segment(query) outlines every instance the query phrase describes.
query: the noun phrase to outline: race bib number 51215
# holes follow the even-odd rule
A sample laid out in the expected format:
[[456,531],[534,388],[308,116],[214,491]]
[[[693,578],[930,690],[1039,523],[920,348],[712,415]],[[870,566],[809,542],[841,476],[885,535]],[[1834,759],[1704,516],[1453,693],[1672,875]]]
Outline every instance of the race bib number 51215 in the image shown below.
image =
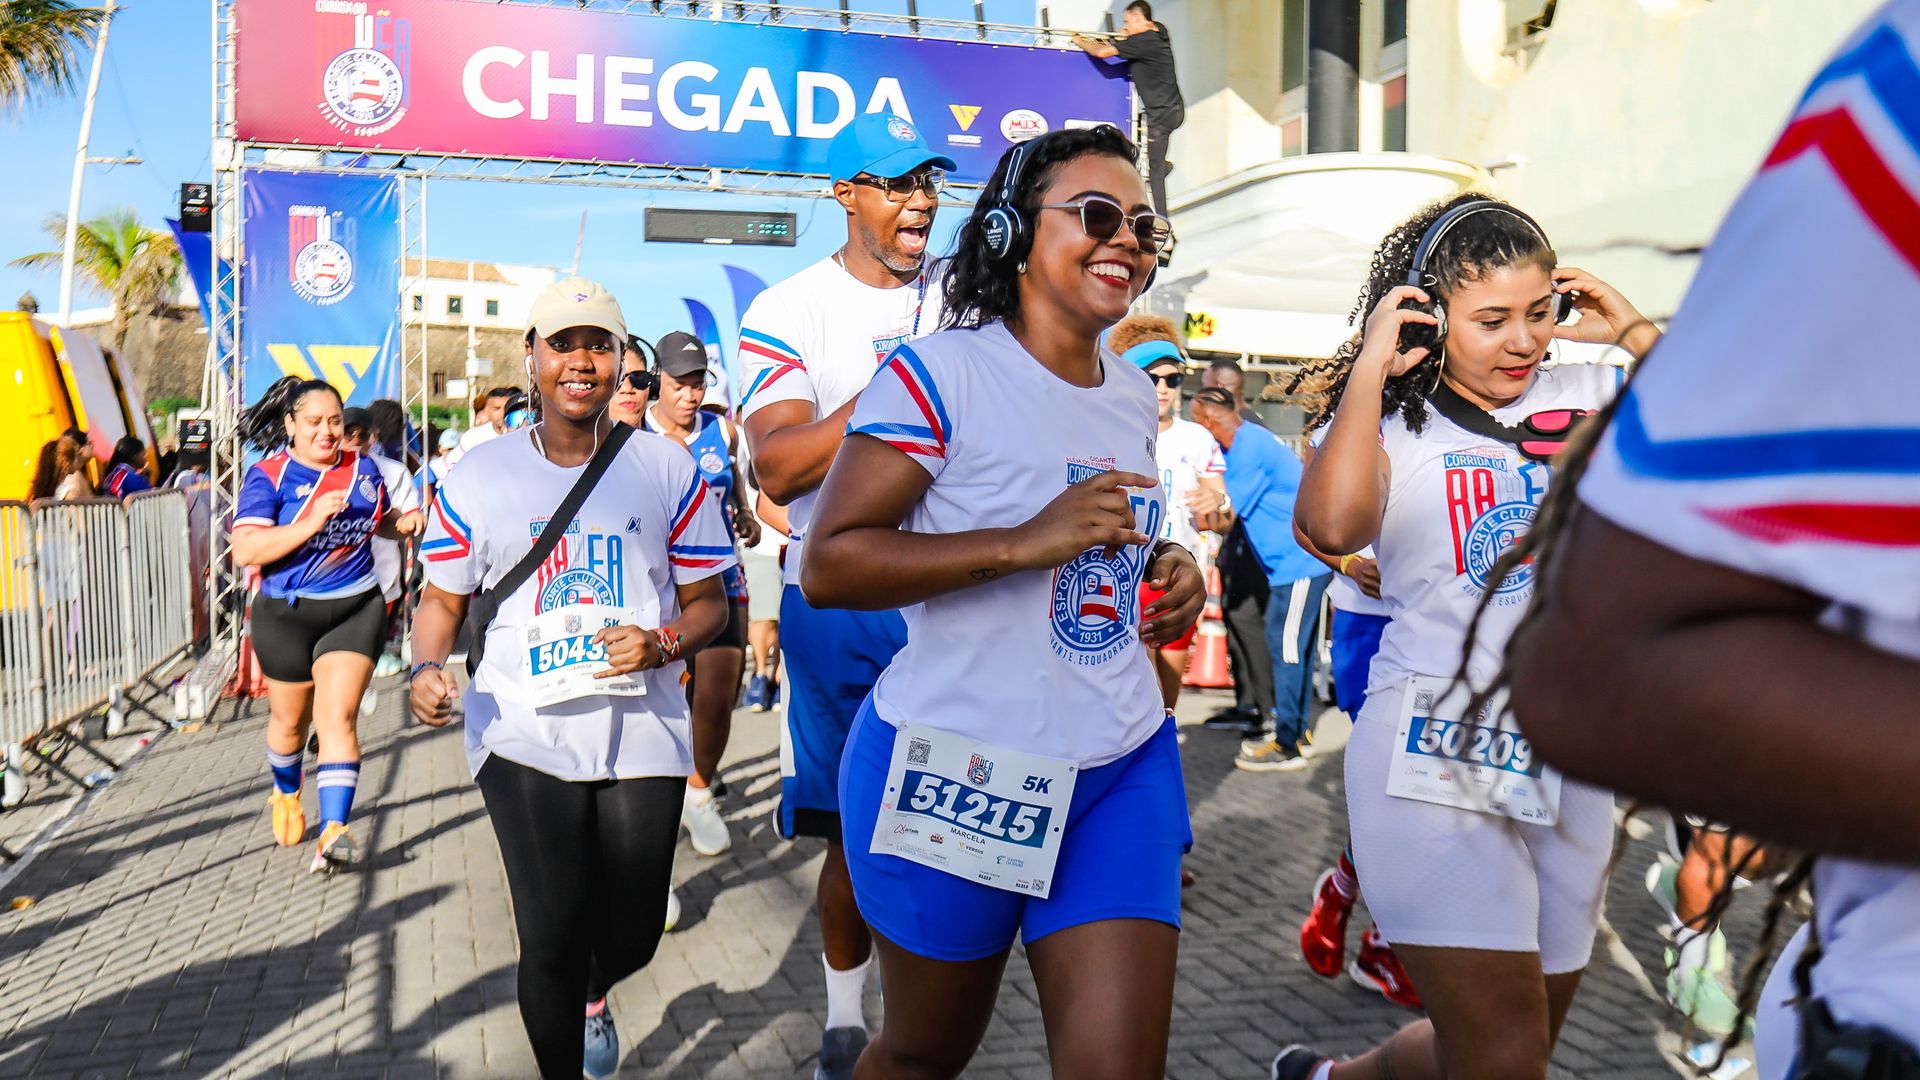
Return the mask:
[[895,855],[978,883],[1043,898],[1048,895],[1078,768],[1070,762],[1011,751],[937,729],[914,725],[899,730],[870,851]]

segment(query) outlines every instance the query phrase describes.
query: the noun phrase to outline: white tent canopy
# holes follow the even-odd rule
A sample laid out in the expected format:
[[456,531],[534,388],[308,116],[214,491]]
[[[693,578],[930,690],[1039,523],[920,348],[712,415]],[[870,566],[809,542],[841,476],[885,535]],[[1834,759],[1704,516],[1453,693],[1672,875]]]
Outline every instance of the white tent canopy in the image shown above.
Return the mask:
[[1405,153],[1340,153],[1296,157],[1239,172],[1184,196],[1172,208],[1178,243],[1174,259],[1154,291],[1153,308],[1186,320],[1189,348],[1261,361],[1285,362],[1327,356],[1352,333],[1347,318],[1365,280],[1373,251],[1387,231],[1421,206],[1485,181],[1484,173],[1462,162]]

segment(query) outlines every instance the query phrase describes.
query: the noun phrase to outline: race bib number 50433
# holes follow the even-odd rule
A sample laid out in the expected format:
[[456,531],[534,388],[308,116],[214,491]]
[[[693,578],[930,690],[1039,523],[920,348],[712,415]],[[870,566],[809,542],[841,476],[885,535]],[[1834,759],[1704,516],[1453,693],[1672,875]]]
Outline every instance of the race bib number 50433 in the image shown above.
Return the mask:
[[1560,774],[1537,759],[1528,740],[1514,725],[1502,692],[1477,716],[1464,716],[1471,697],[1466,687],[1448,679],[1416,675],[1406,688],[1387,786],[1387,794],[1552,826],[1557,822],[1561,784]]
[[594,676],[608,667],[606,647],[592,640],[604,628],[617,625],[637,625],[638,613],[631,609],[592,604],[568,604],[536,616],[521,626],[523,666],[532,701],[536,708],[591,695],[637,696],[646,694],[644,674],[636,672],[603,680]]
[[1069,762],[1002,749],[954,734],[916,725],[902,728],[897,736],[871,852],[894,855],[986,885],[1043,898],[1047,896],[1078,768]]

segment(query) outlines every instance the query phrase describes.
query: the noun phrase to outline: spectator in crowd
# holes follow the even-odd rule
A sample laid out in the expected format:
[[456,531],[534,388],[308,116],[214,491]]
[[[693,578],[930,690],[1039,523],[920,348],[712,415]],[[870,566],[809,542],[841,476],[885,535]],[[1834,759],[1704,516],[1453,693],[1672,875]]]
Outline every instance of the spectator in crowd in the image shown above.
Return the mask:
[[136,437],[129,435],[118,440],[108,464],[108,471],[102,486],[104,494],[121,499],[154,487],[146,472],[148,457],[145,444]]
[[[1235,694],[1235,706],[1216,712],[1205,724],[1211,729],[1236,731],[1248,737],[1263,729],[1276,704],[1271,678],[1272,664],[1264,639],[1269,596],[1266,573],[1255,554],[1244,530],[1224,504],[1212,507],[1196,506],[1196,520],[1200,528],[1219,533],[1223,538],[1217,562],[1221,587],[1221,603]],[[1242,393],[1244,377],[1234,360],[1216,360],[1202,372],[1202,388],[1218,387],[1228,393],[1242,422],[1264,427],[1262,419],[1246,406]]]
[[476,398],[473,426],[461,438],[449,462],[449,467],[474,447],[507,431],[506,416],[515,398],[524,398],[524,392],[513,386],[497,386],[490,389],[480,398]]
[[77,430],[70,429],[43,445],[36,468],[36,472],[29,498],[70,500],[92,498],[95,492],[85,470],[93,457],[86,436]]
[[[388,499],[396,513],[407,514],[419,510],[421,503],[413,478],[401,461],[382,455],[376,440],[381,426],[375,408],[348,407],[342,411],[342,425],[346,449],[366,455],[377,468],[388,494]],[[374,675],[380,677],[396,674],[407,668],[397,646],[402,594],[408,560],[404,541],[376,535],[370,539],[375,574],[386,609],[386,636],[382,654],[375,660]]]
[[658,376],[646,359],[652,352],[637,336],[630,336],[627,345],[627,367],[623,372],[609,406],[609,414],[617,421],[639,428],[643,426],[642,418],[651,400],[658,392]]
[[375,456],[412,465],[408,458],[408,423],[404,407],[397,401],[390,399],[379,399],[370,403],[366,408],[373,425],[368,451]]
[[1334,575],[1296,542],[1292,523],[1293,508],[1303,470],[1299,458],[1266,429],[1241,420],[1232,395],[1222,387],[1202,389],[1192,403],[1194,420],[1208,430],[1224,449],[1226,502],[1223,508],[1243,530],[1272,596],[1265,620],[1265,641],[1272,665],[1275,703],[1260,732],[1243,744],[1235,766],[1249,771],[1288,771],[1303,768],[1311,751],[1310,712],[1312,701],[1313,642],[1322,598]]
[[1132,0],[1123,13],[1123,31],[1110,42],[1075,34],[1072,41],[1090,55],[1103,59],[1117,57],[1129,61],[1129,76],[1139,96],[1147,121],[1146,147],[1149,166],[1149,185],[1154,208],[1164,214],[1169,212],[1164,179],[1171,169],[1166,156],[1171,134],[1185,122],[1184,102],[1177,81],[1174,56],[1166,29],[1154,20],[1148,0]]

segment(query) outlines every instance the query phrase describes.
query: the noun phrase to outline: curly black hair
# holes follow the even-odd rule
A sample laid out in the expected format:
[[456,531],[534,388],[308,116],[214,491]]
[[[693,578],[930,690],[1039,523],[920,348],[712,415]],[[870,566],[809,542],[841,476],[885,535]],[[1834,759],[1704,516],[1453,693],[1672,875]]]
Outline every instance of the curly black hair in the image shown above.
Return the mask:
[[[982,224],[1004,182],[1015,148],[1004,153],[970,214],[958,232],[954,256],[948,262],[944,288],[946,312],[942,329],[980,325],[1016,315],[1019,307],[1017,256],[996,260],[989,253],[981,236]],[[1028,152],[1011,198],[1026,223],[1026,241],[1018,250],[1030,246],[1041,197],[1062,165],[1086,155],[1101,154],[1117,157],[1137,167],[1139,148],[1115,127],[1104,125],[1088,128],[1058,130],[1040,136],[1025,145]]]
[[324,380],[304,379],[288,374],[271,385],[254,404],[243,412],[239,419],[239,431],[244,441],[262,452],[271,453],[288,442],[284,420],[295,413],[300,403],[311,392],[325,392],[341,400],[338,390]]
[[[1423,286],[1436,303],[1442,303],[1463,284],[1481,279],[1488,271],[1529,264],[1552,271],[1558,259],[1545,237],[1517,216],[1503,213],[1471,214],[1452,227],[1429,255],[1427,266],[1431,282]],[[1373,255],[1368,278],[1350,315],[1349,324],[1362,329],[1369,314],[1389,291],[1407,283],[1414,252],[1427,230],[1448,210],[1470,201],[1504,202],[1478,192],[1466,192],[1429,205],[1389,232]],[[1305,366],[1287,389],[1318,398],[1310,408],[1308,431],[1325,425],[1335,412],[1362,344],[1362,332],[1358,331],[1327,360]],[[1425,394],[1435,385],[1441,361],[1438,349],[1411,370],[1384,383],[1382,415],[1401,414],[1411,431],[1421,432],[1426,420]]]

